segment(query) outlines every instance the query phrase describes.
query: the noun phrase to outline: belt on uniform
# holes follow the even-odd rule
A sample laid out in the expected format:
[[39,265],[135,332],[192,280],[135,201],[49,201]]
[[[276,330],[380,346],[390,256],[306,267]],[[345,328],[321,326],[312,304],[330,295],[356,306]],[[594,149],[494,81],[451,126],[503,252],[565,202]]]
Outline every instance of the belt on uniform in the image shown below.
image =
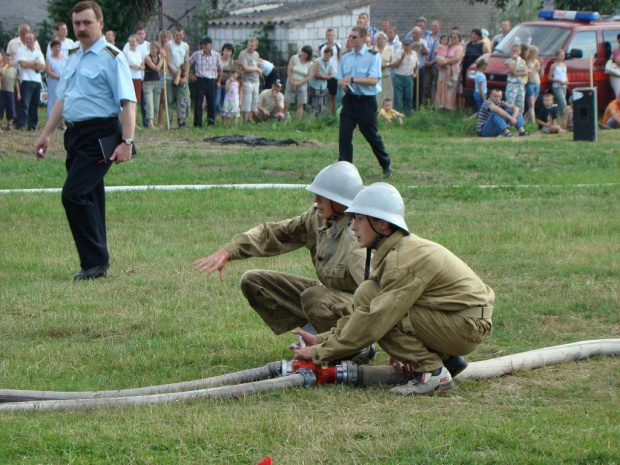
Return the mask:
[[349,94],[346,94],[347,97],[359,100],[376,99],[376,96],[374,95],[362,95],[347,93]]
[[485,307],[479,306],[477,307],[472,307],[465,310],[459,311],[458,314],[464,317],[474,318],[487,319],[491,318],[493,311],[493,306],[487,306]]
[[101,118],[94,118],[86,120],[78,121],[75,122],[65,121],[66,128],[79,128],[93,125],[97,124],[106,123],[110,122],[114,120],[118,120],[118,115],[113,117]]

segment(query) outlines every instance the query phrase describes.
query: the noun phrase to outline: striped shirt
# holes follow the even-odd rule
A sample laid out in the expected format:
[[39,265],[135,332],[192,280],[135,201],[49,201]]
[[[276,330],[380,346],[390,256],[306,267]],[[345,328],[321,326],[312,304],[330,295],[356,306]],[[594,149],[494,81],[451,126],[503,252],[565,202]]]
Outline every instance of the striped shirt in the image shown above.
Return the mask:
[[[488,99],[482,105],[478,114],[477,128],[479,133],[481,132],[484,126],[493,112],[490,110],[490,106],[494,104],[492,100]],[[494,105],[506,111],[510,110],[510,105],[506,102],[502,100],[497,104]]]

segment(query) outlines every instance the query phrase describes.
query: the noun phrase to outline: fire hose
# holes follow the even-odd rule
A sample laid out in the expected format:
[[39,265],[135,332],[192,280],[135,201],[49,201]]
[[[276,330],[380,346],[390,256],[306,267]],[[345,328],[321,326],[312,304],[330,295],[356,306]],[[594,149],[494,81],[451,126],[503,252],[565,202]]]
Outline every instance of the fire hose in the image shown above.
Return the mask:
[[[298,387],[310,387],[323,384],[344,384],[358,386],[404,384],[408,378],[392,366],[359,366],[349,361],[332,364],[317,365],[309,361],[284,361],[272,362],[262,367],[194,381],[126,390],[90,392],[70,392],[7,390],[0,390],[0,411],[55,410],[75,410],[85,408],[131,406],[137,406],[187,401],[203,398],[218,399],[242,396],[279,389]],[[620,339],[605,339],[579,342],[535,350],[472,363],[456,377],[457,381],[495,378],[521,370],[540,368],[549,365],[604,355],[620,355]]]

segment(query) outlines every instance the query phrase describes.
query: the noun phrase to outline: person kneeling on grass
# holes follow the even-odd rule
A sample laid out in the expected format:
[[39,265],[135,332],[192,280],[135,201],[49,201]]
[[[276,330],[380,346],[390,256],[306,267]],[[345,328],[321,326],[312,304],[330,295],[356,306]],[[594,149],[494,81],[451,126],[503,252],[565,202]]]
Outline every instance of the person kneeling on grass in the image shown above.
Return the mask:
[[[195,261],[196,270],[211,275],[218,270],[222,281],[228,260],[281,255],[305,247],[309,250],[318,280],[269,270],[249,270],[241,278],[241,289],[250,304],[275,334],[283,334],[293,329],[311,323],[306,327],[323,332],[333,327],[341,317],[350,313],[353,301],[353,294],[364,278],[364,253],[359,249],[354,235],[350,228],[351,216],[344,213],[363,186],[362,180],[355,166],[348,162],[340,161],[323,169],[306,189],[315,194],[315,205],[300,216],[279,222],[264,223],[244,233],[235,235],[230,243],[214,254]],[[368,347],[359,351],[351,360],[365,364],[374,357],[374,347]]]
[[465,263],[444,247],[410,233],[404,219],[404,203],[398,191],[389,184],[380,182],[371,185],[360,192],[346,212],[356,214],[352,229],[360,247],[375,250],[371,263],[372,271],[355,293],[352,314],[344,316],[330,332],[314,335],[298,330],[292,332],[303,337],[307,347],[295,350],[295,359],[310,360],[317,364],[341,359],[376,341],[390,356],[390,362],[412,377],[408,383],[391,389],[393,393],[404,395],[425,395],[446,390],[453,386],[452,377],[466,368],[467,363],[462,356],[471,353],[490,335],[492,328],[491,317],[496,294]]
[[517,128],[520,136],[529,136],[529,134],[524,128],[525,123],[523,119],[519,114],[519,108],[512,104],[509,104],[502,100],[502,91],[499,89],[492,89],[489,98],[483,103],[478,114],[477,128],[481,137],[496,137],[503,134],[504,138],[513,136],[509,129],[509,125]]
[[565,132],[559,125],[557,120],[558,116],[558,110],[557,105],[554,105],[554,97],[552,93],[548,93],[543,96],[543,105],[538,113],[536,121],[538,123],[540,132],[544,134],[556,134]]
[[620,94],[619,92],[617,98],[612,101],[607,107],[604,113],[603,119],[603,123],[599,124],[599,128],[604,130],[609,129],[620,129]]

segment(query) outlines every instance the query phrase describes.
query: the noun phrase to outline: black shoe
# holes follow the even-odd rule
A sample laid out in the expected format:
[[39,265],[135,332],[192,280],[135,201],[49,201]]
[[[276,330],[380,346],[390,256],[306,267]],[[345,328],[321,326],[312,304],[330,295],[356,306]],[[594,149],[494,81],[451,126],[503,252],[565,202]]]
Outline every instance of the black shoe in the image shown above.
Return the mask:
[[449,356],[442,361],[445,367],[450,373],[452,377],[455,377],[467,368],[468,364],[466,360],[461,356]]
[[97,266],[90,268],[86,270],[82,269],[74,275],[74,281],[84,280],[88,280],[102,278],[106,277],[107,271],[109,264]]
[[529,136],[530,134],[529,132],[524,130],[525,131],[519,132],[519,136]]
[[383,178],[390,178],[393,172],[392,165],[391,162],[389,166],[383,169]]

